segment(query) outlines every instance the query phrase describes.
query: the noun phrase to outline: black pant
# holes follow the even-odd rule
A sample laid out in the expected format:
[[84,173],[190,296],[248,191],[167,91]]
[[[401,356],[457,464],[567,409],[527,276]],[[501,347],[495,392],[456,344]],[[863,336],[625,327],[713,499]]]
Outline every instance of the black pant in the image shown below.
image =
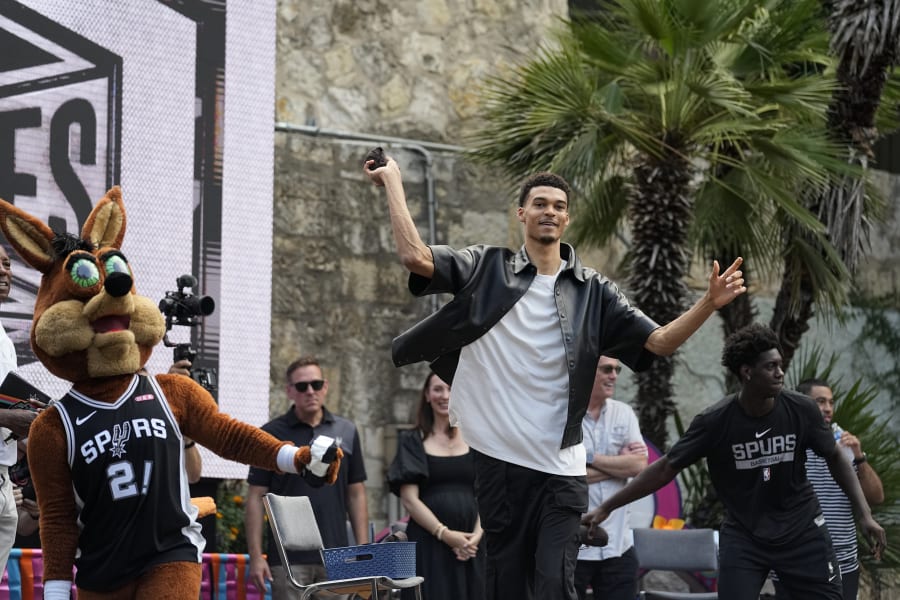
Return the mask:
[[[843,600],[857,600],[859,587],[860,569],[858,568],[848,572],[841,572]],[[776,596],[776,600],[794,600],[790,593],[784,587],[778,579],[773,580]]]
[[760,590],[770,570],[775,571],[781,583],[790,593],[793,600],[842,600],[840,572],[827,529],[823,523],[820,527],[811,522],[808,528],[794,539],[779,545],[761,543],[734,526],[723,525],[720,535],[718,597],[729,600],[757,600]]
[[587,510],[587,478],[548,474],[497,460],[473,450],[476,470],[476,493],[482,525],[487,543],[486,600],[575,600],[574,575],[578,549],[578,533],[581,514]]
[[578,560],[575,573],[575,587],[579,600],[585,600],[587,585],[591,586],[594,598],[598,600],[634,600],[637,588],[638,563],[633,546],[620,556],[599,561],[591,560]]

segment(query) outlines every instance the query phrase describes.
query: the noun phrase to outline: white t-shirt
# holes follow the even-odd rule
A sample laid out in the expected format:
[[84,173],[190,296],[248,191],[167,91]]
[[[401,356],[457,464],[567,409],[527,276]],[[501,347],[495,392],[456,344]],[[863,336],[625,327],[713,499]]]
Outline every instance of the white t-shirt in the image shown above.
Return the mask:
[[[17,366],[17,359],[14,345],[12,341],[8,336],[4,328],[0,324],[0,382],[4,379],[9,372],[16,370]],[[17,462],[17,445],[16,440],[10,438],[8,442],[5,442],[12,432],[6,428],[0,428],[0,465],[11,466]]]
[[556,276],[537,275],[526,293],[484,336],[461,349],[450,402],[451,423],[459,425],[466,442],[474,449],[493,458],[546,473],[575,476],[586,474],[584,445],[580,444],[560,449],[568,412],[568,373],[564,346],[555,297]]

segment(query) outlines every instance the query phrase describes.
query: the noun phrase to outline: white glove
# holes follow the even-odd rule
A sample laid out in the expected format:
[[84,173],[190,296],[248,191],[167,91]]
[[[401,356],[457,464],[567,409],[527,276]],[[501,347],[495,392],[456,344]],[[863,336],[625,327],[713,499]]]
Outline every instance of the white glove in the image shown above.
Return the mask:
[[72,582],[69,580],[53,580],[49,581],[45,581],[43,588],[43,596],[44,600],[70,600]]

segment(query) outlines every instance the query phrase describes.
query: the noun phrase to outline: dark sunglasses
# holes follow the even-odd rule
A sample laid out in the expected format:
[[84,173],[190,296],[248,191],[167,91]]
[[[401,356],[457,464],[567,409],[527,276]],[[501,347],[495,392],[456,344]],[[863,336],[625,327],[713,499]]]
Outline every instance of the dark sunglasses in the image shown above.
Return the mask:
[[311,381],[302,381],[296,382],[292,384],[293,386],[298,392],[303,393],[311,386],[314,391],[320,391],[323,387],[326,381],[322,380],[313,380]]
[[622,368],[620,364],[614,367],[611,365],[604,365],[599,367],[598,366],[598,370],[604,374],[611,374],[614,369],[617,374],[621,372]]

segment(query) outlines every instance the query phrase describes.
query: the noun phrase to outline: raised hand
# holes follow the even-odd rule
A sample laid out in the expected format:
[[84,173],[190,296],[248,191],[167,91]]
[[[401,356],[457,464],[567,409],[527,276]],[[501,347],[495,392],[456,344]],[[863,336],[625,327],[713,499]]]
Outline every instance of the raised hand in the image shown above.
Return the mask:
[[719,274],[720,268],[718,261],[714,261],[712,271],[709,277],[707,294],[715,307],[717,309],[729,303],[736,297],[746,291],[742,274],[739,268],[743,261],[739,256],[723,273]]

